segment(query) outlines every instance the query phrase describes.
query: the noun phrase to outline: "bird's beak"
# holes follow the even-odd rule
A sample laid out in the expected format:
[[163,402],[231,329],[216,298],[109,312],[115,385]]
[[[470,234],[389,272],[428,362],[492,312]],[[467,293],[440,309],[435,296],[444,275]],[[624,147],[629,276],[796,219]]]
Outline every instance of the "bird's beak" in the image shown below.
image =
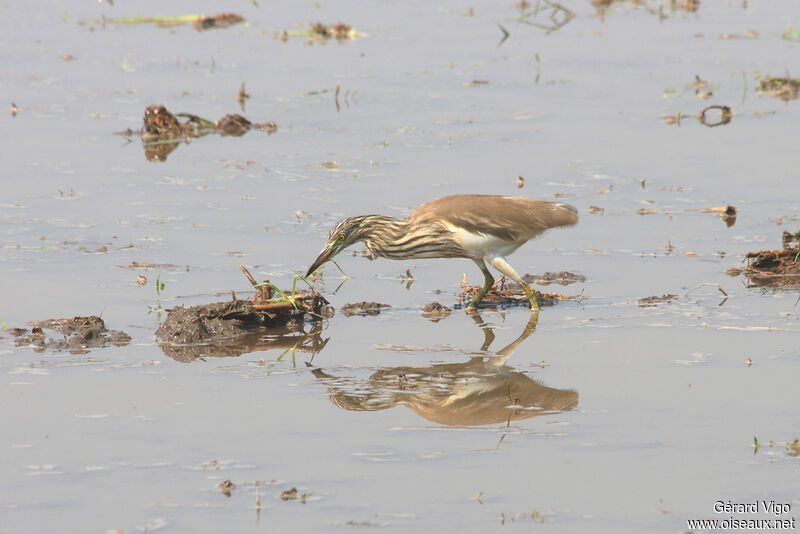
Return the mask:
[[334,248],[333,244],[328,244],[321,252],[309,268],[307,272],[306,277],[311,275],[334,255]]

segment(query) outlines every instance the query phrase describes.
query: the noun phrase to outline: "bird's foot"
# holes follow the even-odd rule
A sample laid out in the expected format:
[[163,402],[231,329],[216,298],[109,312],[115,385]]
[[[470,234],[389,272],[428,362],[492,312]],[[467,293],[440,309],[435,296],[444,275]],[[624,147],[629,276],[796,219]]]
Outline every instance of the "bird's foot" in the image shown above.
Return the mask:
[[535,290],[531,287],[527,285],[522,286],[531,305],[531,310],[539,310],[540,307],[538,301]]

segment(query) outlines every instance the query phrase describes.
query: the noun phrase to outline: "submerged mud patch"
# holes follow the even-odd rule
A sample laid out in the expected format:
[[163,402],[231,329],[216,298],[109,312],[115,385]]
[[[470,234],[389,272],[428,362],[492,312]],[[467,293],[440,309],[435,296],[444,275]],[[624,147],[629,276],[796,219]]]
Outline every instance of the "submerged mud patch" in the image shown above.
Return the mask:
[[360,302],[358,303],[349,303],[344,305],[340,310],[340,312],[349,317],[355,315],[359,315],[364,316],[368,315],[372,316],[379,315],[383,309],[391,308],[391,305],[374,302]]
[[564,286],[579,282],[585,282],[586,278],[582,275],[563,271],[558,273],[546,272],[540,275],[532,274],[526,274],[522,280],[529,284],[536,283],[542,285],[549,285],[555,283]]
[[[108,330],[100,317],[94,316],[81,317],[77,316],[70,319],[50,319],[43,321],[30,322],[33,327],[30,331],[23,328],[15,328],[10,331],[15,337],[15,345],[19,347],[32,346],[38,353],[45,350],[64,351],[80,354],[87,353],[94,348],[100,348],[109,345],[121,346],[128,345],[131,340],[130,336],[123,331]],[[44,330],[53,330],[58,332],[62,335],[62,339],[54,339],[46,335]]]
[[638,305],[641,307],[653,307],[661,303],[670,303],[679,298],[679,295],[675,294],[665,294],[661,296],[651,296],[638,299]]

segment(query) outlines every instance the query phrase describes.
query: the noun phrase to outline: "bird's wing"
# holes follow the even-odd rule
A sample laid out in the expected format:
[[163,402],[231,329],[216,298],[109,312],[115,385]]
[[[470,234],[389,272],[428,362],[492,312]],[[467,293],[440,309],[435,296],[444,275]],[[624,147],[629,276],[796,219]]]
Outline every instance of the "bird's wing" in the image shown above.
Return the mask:
[[527,240],[543,232],[549,228],[574,225],[578,222],[577,210],[571,206],[561,203],[523,198],[488,195],[454,195],[440,198],[422,205],[412,212],[407,218],[412,222],[439,222],[446,225],[456,226],[475,234],[486,234],[510,241]]

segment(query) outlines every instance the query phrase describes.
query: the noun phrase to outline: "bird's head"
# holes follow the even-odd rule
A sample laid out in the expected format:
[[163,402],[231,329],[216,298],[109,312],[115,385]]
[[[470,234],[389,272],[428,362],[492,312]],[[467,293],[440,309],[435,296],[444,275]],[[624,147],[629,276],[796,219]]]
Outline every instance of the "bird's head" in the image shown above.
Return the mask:
[[337,223],[329,232],[327,242],[325,246],[308,270],[306,276],[310,276],[320,267],[352,244],[365,239],[364,229],[362,224],[367,217],[362,216],[345,219]]

